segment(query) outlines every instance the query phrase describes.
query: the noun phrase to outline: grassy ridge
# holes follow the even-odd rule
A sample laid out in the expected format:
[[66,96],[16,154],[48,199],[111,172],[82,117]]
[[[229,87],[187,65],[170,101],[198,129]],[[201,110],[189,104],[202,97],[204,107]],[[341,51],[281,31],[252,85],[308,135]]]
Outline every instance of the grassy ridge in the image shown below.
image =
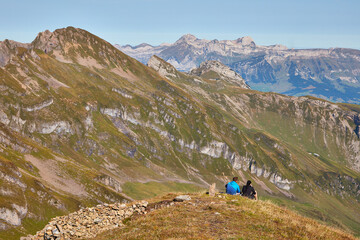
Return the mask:
[[[340,230],[323,225],[311,219],[303,217],[283,207],[280,207],[268,201],[255,201],[245,198],[236,196],[210,197],[202,195],[191,195],[192,200],[167,208],[152,211],[146,215],[126,221],[125,227],[103,233],[95,238],[100,240],[111,239],[355,239],[354,237]],[[171,194],[155,200],[161,200],[170,199],[175,196]]]

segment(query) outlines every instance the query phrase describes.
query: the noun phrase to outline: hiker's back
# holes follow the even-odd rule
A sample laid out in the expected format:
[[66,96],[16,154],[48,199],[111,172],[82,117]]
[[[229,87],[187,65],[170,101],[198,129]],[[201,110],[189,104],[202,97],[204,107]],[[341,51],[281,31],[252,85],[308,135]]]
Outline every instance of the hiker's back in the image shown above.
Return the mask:
[[257,194],[254,188],[251,184],[251,181],[249,180],[246,185],[243,186],[242,191],[243,196],[253,199],[256,199],[257,201]]
[[229,182],[226,186],[226,193],[229,194],[233,195],[240,194],[240,188],[238,184],[236,183],[237,179],[238,178],[234,178],[236,181]]
[[227,184],[226,191],[227,194],[234,195],[236,194],[236,191],[234,187],[231,186],[233,185]]
[[244,185],[242,191],[243,195],[248,197],[254,195],[255,193],[255,191],[253,187],[252,186],[248,186]]

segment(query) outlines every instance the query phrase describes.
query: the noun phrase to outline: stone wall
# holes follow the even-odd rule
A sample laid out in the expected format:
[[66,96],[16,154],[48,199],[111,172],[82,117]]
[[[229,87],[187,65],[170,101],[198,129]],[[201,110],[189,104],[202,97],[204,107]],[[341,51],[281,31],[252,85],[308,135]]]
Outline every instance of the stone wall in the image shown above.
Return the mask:
[[147,214],[146,207],[148,206],[148,202],[142,200],[141,202],[133,203],[127,205],[118,203],[114,204],[108,204],[98,205],[95,207],[81,209],[78,211],[65,216],[55,217],[40,231],[33,236],[22,237],[21,240],[33,240],[48,239],[46,240],[59,239],[57,240],[92,238],[101,232],[116,228],[123,225],[123,220],[130,217],[135,214]]

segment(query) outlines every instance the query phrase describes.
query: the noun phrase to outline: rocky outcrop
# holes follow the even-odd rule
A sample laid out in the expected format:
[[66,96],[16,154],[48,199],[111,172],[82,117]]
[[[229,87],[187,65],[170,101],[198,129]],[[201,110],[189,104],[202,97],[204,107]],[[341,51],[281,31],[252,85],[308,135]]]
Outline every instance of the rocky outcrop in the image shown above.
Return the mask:
[[30,107],[28,107],[24,108],[25,111],[30,112],[37,111],[49,106],[54,103],[53,99],[50,99],[34,106]]
[[53,133],[60,134],[67,134],[67,133],[71,134],[74,132],[72,128],[70,123],[66,121],[57,121],[59,122],[55,122],[47,123],[48,122],[40,123],[38,122],[29,124],[29,126],[28,128],[30,133],[37,132],[41,134],[49,134]]
[[360,124],[360,119],[359,115],[355,115],[354,118],[354,123],[356,126],[354,130],[355,133],[360,140],[360,126],[359,128]]
[[47,29],[46,31],[39,33],[35,40],[32,42],[32,46],[35,48],[40,49],[46,53],[48,53],[54,49],[60,49],[58,36],[57,35],[55,32],[52,32],[48,30]]
[[118,93],[124,97],[130,99],[134,98],[133,97],[132,95],[128,93],[129,92],[123,89],[113,88],[112,87],[112,91]]
[[148,66],[152,68],[156,71],[162,76],[168,78],[175,77],[179,74],[177,74],[177,70],[170,64],[166,62],[160,58],[154,55],[154,56],[151,57],[147,63],[147,67]]
[[8,125],[10,122],[10,120],[6,113],[1,109],[0,110],[0,122],[5,125]]
[[0,67],[3,67],[9,63],[13,55],[16,55],[17,51],[18,46],[19,47],[27,49],[29,48],[29,44],[23,43],[21,43],[7,39],[3,41],[0,41]]
[[0,43],[0,67],[4,67],[10,60],[11,54],[10,56],[10,51],[5,41],[1,42]]
[[122,192],[121,184],[115,179],[107,175],[102,175],[97,177],[96,176],[95,180],[105,185],[110,187],[116,191],[117,192]]
[[21,224],[21,219],[17,211],[16,210],[12,210],[5,208],[0,208],[0,219],[5,221],[7,223],[13,226],[20,226]]
[[0,130],[0,144],[4,147],[9,147],[12,149],[21,153],[29,153],[33,148],[25,144],[15,141],[14,140],[13,136],[9,136],[8,134],[3,131]]
[[[20,187],[20,189],[24,191],[26,189],[27,185],[19,179],[19,176],[16,176],[18,177],[12,175],[6,174],[0,171],[0,179],[4,181],[8,181],[7,182],[15,185],[16,186]],[[21,173],[19,173],[20,175],[21,178]]]
[[[227,81],[233,84],[242,88],[249,89],[250,89],[250,87],[240,75],[231,69],[227,66],[218,61],[209,61],[201,63],[199,67],[191,70],[190,74],[196,75],[201,77],[210,78],[214,80],[222,80]],[[212,74],[213,76],[210,75]]]
[[214,158],[218,158],[224,155],[225,158],[228,154],[229,148],[226,144],[222,142],[212,141],[206,146],[200,148],[200,153],[210,156]]
[[133,114],[125,110],[127,109],[123,109],[115,108],[117,109],[105,108],[101,108],[100,111],[101,113],[109,116],[114,117],[120,118],[126,121],[130,122],[135,125],[139,125],[139,122]]

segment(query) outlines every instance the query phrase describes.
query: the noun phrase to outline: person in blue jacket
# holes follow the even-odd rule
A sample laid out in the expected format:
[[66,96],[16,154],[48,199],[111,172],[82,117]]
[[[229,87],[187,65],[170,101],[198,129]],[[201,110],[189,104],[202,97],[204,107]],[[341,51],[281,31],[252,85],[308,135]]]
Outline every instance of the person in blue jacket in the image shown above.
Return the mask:
[[227,184],[226,185],[226,192],[227,194],[236,195],[240,195],[241,191],[239,186],[237,182],[238,182],[238,177],[234,177],[232,181]]

